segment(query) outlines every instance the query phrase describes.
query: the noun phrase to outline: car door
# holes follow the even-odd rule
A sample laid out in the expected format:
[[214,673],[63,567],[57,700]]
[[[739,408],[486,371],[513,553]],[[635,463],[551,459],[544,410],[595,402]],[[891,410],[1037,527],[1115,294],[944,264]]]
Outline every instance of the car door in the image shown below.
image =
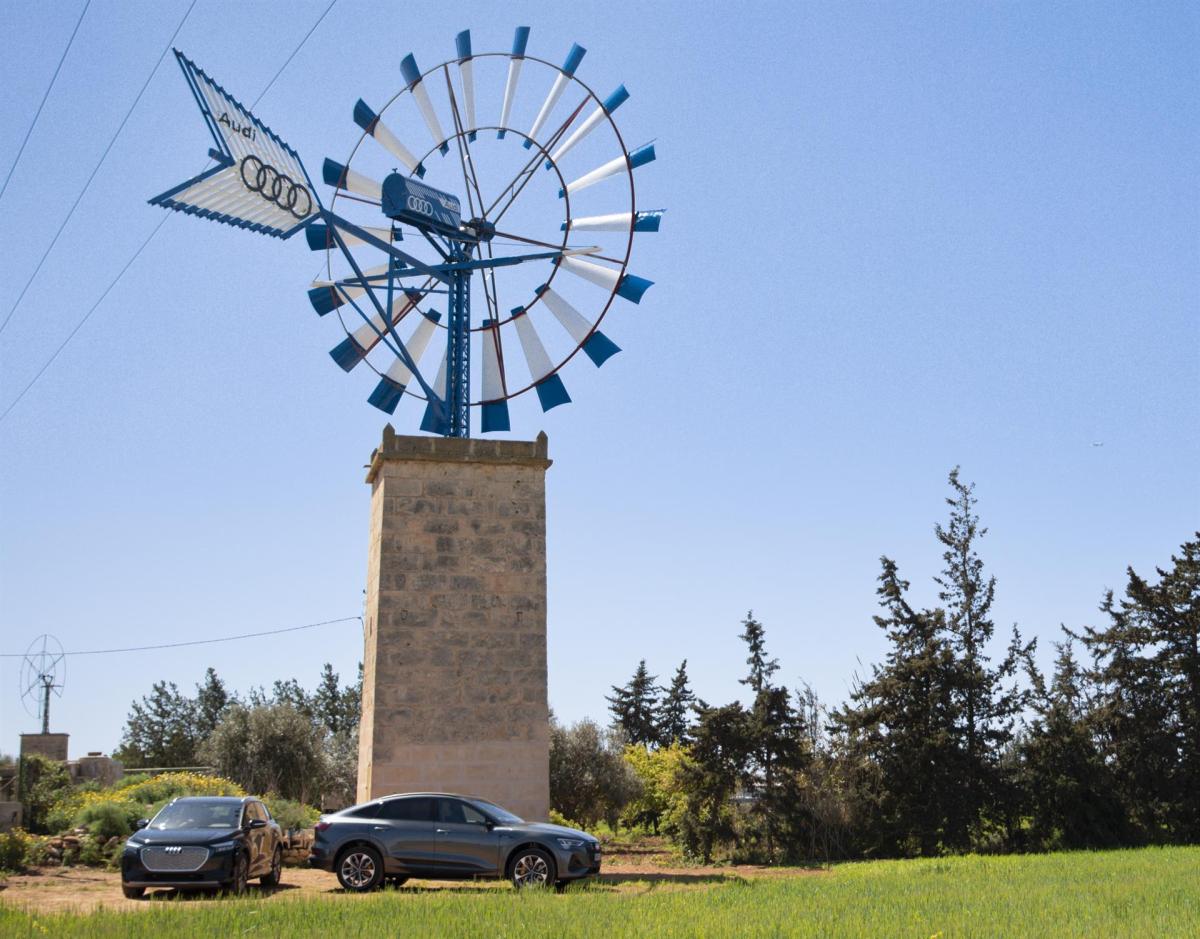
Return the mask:
[[438,822],[436,829],[438,876],[496,875],[499,871],[500,836],[483,813],[463,800],[451,798],[437,798]]
[[389,867],[397,867],[411,874],[434,874],[436,861],[435,818],[436,806],[433,797],[402,797],[382,801],[373,821],[372,833],[384,847],[392,862]]
[[270,868],[271,857],[269,852],[271,847],[270,842],[271,833],[265,808],[261,803],[252,801],[244,804],[243,826],[248,826],[251,821],[263,822],[262,826],[249,828],[246,836],[250,851],[250,862],[248,876],[252,877],[260,875]]

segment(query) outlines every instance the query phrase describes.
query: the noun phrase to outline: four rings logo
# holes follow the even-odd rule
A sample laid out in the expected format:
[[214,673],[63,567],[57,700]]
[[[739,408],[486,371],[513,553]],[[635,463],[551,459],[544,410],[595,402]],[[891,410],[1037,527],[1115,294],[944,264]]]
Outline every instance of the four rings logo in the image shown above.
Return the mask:
[[406,202],[407,208],[412,211],[428,216],[433,216],[433,206],[431,202],[414,195],[408,195]]
[[258,193],[267,201],[277,205],[298,219],[303,220],[311,214],[313,207],[312,197],[304,185],[295,181],[258,157],[252,154],[243,158],[240,167],[241,178],[248,189]]
[[164,848],[165,853],[170,854],[181,854],[183,848],[179,846],[168,846]]

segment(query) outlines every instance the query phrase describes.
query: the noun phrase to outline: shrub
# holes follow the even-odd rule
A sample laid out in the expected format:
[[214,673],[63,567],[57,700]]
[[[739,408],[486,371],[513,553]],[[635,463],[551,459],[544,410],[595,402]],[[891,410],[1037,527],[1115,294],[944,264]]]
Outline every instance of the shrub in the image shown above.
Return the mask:
[[47,831],[50,811],[55,804],[71,791],[69,776],[63,763],[34,754],[22,758],[20,767],[21,789],[27,814],[27,822],[31,831]]
[[113,837],[126,837],[133,831],[137,820],[143,817],[144,806],[132,801],[93,801],[83,807],[79,812],[75,820],[76,824],[86,827],[90,835],[104,843]]
[[31,850],[36,839],[20,828],[0,834],[0,871],[21,872],[30,861]]
[[552,722],[550,734],[550,794],[552,808],[590,827],[603,818],[615,830],[621,812],[627,803],[637,796],[640,788],[636,775],[623,759],[624,741],[614,732],[602,729],[593,721],[584,720],[568,728]]
[[273,794],[270,794],[263,799],[272,815],[284,831],[312,828],[316,823],[320,814],[317,809],[303,803],[283,798]]

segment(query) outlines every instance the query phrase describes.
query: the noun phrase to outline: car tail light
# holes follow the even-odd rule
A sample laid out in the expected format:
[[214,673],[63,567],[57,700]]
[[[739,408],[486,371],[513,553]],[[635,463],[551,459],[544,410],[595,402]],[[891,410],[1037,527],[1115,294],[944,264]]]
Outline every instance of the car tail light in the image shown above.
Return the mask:
[[331,822],[322,820],[317,823],[314,827],[315,832],[322,832],[326,830],[331,827]]

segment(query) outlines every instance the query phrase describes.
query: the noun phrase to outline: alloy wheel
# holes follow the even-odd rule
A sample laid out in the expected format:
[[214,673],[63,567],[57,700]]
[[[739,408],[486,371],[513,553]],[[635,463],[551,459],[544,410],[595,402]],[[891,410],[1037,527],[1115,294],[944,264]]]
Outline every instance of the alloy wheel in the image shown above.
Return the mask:
[[362,889],[371,883],[376,875],[376,866],[373,858],[364,852],[352,852],[343,859],[341,866],[342,877],[346,884],[356,889]]
[[529,853],[518,858],[513,868],[513,883],[520,887],[536,887],[545,886],[549,879],[549,866],[544,857],[535,853]]

